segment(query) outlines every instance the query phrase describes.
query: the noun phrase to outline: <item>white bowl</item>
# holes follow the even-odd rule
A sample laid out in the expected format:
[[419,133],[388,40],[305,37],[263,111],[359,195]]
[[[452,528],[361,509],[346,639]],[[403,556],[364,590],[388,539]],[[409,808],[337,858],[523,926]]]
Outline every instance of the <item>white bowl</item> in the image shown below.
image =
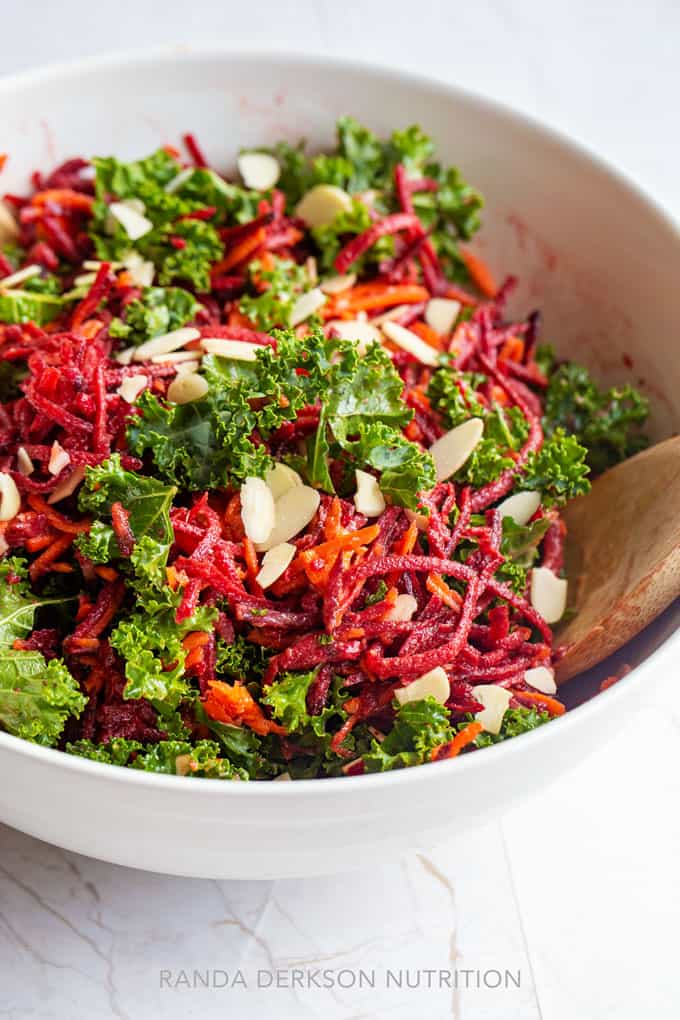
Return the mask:
[[[545,314],[545,334],[563,353],[586,362],[606,381],[640,380],[653,401],[652,434],[658,440],[680,427],[680,363],[675,346],[680,310],[680,235],[655,206],[616,174],[566,140],[512,112],[462,92],[415,77],[332,59],[182,48],[157,54],[102,59],[24,74],[0,82],[1,147],[11,155],[0,182],[3,191],[22,190],[29,172],[77,154],[141,155],[192,130],[216,166],[229,166],[242,145],[306,136],[315,147],[331,143],[336,116],[350,112],[381,133],[417,121],[438,140],[443,160],[455,162],[488,199],[480,245],[499,278],[507,270],[522,280],[513,304],[524,312],[540,306]],[[555,779],[605,740],[631,712],[660,669],[662,656],[678,646],[679,611],[673,607],[621,656],[637,668],[607,692],[591,698],[606,668],[567,688],[566,695],[577,707],[548,726],[498,746],[451,761],[381,775],[288,783],[228,783],[161,776],[95,764],[0,734],[0,820],[65,848],[125,865],[192,876],[259,878],[317,874],[360,865],[396,850],[425,845],[499,814],[511,800]]]

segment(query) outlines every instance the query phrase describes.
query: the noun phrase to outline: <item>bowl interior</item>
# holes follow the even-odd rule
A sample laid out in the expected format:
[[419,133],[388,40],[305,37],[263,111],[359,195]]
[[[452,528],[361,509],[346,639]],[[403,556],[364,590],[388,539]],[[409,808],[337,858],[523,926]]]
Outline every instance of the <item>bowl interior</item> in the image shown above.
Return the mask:
[[[349,112],[382,134],[417,121],[438,141],[441,159],[455,164],[486,197],[484,227],[477,243],[500,280],[507,273],[520,278],[512,309],[522,314],[540,307],[544,317],[543,339],[554,344],[560,354],[585,362],[607,383],[631,380],[650,396],[653,409],[650,431],[655,440],[671,435],[680,428],[680,364],[673,343],[680,316],[680,243],[675,229],[635,190],[566,141],[493,104],[417,79],[359,66],[305,57],[180,51],[90,63],[78,72],[63,68],[0,83],[0,120],[3,125],[3,146],[10,156],[0,178],[1,191],[21,191],[34,168],[48,168],[71,156],[98,154],[137,157],[192,130],[216,167],[229,169],[240,147],[305,137],[313,150],[331,143],[336,116]],[[673,608],[626,652],[628,662],[640,662],[679,625],[679,612]],[[597,686],[594,679],[573,686],[573,702],[586,699]]]

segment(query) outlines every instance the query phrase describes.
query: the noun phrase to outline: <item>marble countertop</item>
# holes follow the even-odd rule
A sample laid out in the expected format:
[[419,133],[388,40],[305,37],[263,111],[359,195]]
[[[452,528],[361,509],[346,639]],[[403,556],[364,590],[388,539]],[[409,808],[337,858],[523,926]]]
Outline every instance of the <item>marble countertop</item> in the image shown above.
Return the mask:
[[[386,860],[381,869],[319,879],[245,883],[171,878],[128,870],[76,856],[0,826],[0,1017],[66,1020],[214,1017],[351,1020],[412,1020],[417,1017],[475,1020],[671,1019],[680,1009],[676,977],[677,930],[680,919],[680,739],[680,712],[673,702],[675,677],[669,673],[650,688],[644,709],[589,762],[489,827],[430,851]],[[119,0],[114,11],[97,15],[86,0],[61,0],[60,4],[19,7],[5,13],[0,52],[1,72],[118,48],[187,40],[233,40],[350,55],[423,71],[508,102],[573,135],[622,169],[675,214],[680,215],[680,136],[675,128],[680,76],[677,54],[680,8],[671,0],[655,0],[644,6],[617,2],[549,4],[535,0],[482,0],[466,9],[425,0],[415,6],[399,0],[334,4],[327,0],[298,0],[293,11],[268,0],[259,4],[257,20],[249,7],[199,0],[190,7],[178,0],[155,4]]]

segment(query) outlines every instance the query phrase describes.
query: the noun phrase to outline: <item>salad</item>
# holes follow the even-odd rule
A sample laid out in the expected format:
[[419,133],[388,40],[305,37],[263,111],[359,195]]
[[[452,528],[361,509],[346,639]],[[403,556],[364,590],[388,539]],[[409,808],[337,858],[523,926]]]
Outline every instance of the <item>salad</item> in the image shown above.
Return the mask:
[[480,224],[481,197],[454,169],[437,162],[432,141],[416,126],[381,139],[350,117],[342,117],[334,151],[310,156],[303,143],[241,152],[237,173],[225,177],[209,164],[193,136],[128,164],[113,157],[69,160],[48,175],[34,173],[28,194],[6,194],[0,209],[0,730],[103,763],[175,775],[258,780],[355,775],[453,758],[531,730],[565,711],[555,688],[553,626],[569,611],[560,507],[589,488],[589,478],[642,448],[647,403],[631,386],[602,390],[581,365],[559,360],[541,340],[539,311],[516,320],[506,310],[514,279],[498,284],[468,243]]

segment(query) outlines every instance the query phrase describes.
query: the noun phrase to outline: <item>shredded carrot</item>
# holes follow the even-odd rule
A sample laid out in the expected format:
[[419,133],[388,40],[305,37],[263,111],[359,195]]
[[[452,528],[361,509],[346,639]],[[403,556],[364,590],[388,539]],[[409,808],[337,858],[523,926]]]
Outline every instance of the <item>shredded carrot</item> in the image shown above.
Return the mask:
[[224,273],[233,268],[253,254],[264,242],[265,238],[265,227],[260,228],[247,236],[233,247],[225,256],[222,260],[213,265],[211,272],[214,277]]
[[77,210],[85,212],[91,212],[94,200],[92,196],[69,189],[49,189],[36,193],[31,199],[31,206],[42,208],[48,204],[59,206],[64,209]]
[[527,700],[544,706],[549,713],[554,716],[558,716],[564,714],[566,710],[564,705],[556,699],[539,692],[529,691],[514,691],[513,696],[519,699]]
[[475,740],[482,731],[483,727],[481,723],[474,721],[471,722],[450,741],[433,749],[430,756],[432,761],[437,761],[450,759],[455,757],[467,746]]
[[332,501],[324,524],[324,535],[327,541],[331,541],[337,538],[343,534],[341,526],[342,505],[339,498],[335,496]]
[[43,574],[48,572],[54,562],[72,545],[74,538],[73,534],[66,534],[55,539],[32,563],[29,569],[29,574],[32,580],[34,581]]
[[210,641],[210,633],[203,631],[194,631],[186,635],[182,642],[182,647],[188,652],[196,648],[201,648]]
[[103,565],[95,566],[95,573],[102,579],[110,582],[116,580],[118,576],[118,572],[114,568]]
[[418,537],[418,529],[417,522],[415,519],[410,522],[409,526],[403,536],[398,551],[398,555],[408,555],[413,551]]
[[504,343],[499,353],[500,360],[509,360],[517,362],[521,362],[523,359],[525,347],[524,341],[521,337],[511,336]]
[[25,542],[25,547],[28,552],[33,553],[40,551],[50,545],[56,536],[54,533],[49,533],[51,534],[29,538]]
[[7,161],[8,157],[8,155],[4,153],[0,154],[0,171],[3,169]]
[[41,513],[46,517],[50,524],[58,530],[72,535],[76,535],[89,530],[91,521],[87,520],[76,522],[70,521],[59,513],[46,503],[39,495],[33,494],[28,496],[28,503],[36,512]]
[[117,279],[117,286],[121,289],[127,288],[133,286],[133,281],[130,272],[126,270],[118,273]]
[[299,554],[299,558],[303,563],[308,564],[317,559],[328,560],[331,556],[334,560],[340,550],[354,550],[371,542],[378,537],[380,530],[379,525],[370,525],[370,526],[354,531],[344,533],[331,540],[306,550]]
[[247,571],[247,576],[250,582],[251,590],[258,595],[264,593],[256,578],[260,568],[254,544],[246,535],[243,540],[244,555]]
[[427,344],[435,349],[442,350],[442,342],[440,334],[426,323],[417,321],[409,325],[409,329],[417,335]]
[[203,658],[203,649],[200,647],[195,647],[188,654],[185,661],[185,668],[190,669],[200,664]]
[[507,406],[511,403],[511,399],[503,388],[497,385],[492,385],[491,397],[494,402],[502,406]]
[[209,689],[204,701],[204,707],[207,715],[212,719],[237,726],[244,725],[263,736],[272,733],[286,735],[286,729],[265,717],[261,708],[253,699],[246,687],[238,683],[230,684],[220,681],[209,681]]
[[486,297],[491,299],[495,297],[498,289],[490,271],[483,259],[469,249],[459,248],[460,254],[471,278],[481,293]]
[[79,605],[75,619],[77,623],[79,622],[87,616],[93,607],[93,603],[88,598],[81,594],[79,597]]
[[240,494],[236,493],[231,498],[227,504],[223,517],[225,537],[229,540],[234,541],[241,541],[244,536],[244,529],[241,514],[241,505]]
[[234,308],[230,310],[228,317],[227,324],[232,327],[235,326],[257,331],[257,324],[251,319],[242,313],[238,309]]
[[447,585],[442,578],[431,573],[427,575],[426,584],[428,591],[437,597],[450,608],[456,611],[460,611],[463,603],[461,596]]
[[343,292],[327,303],[321,310],[322,317],[326,320],[338,317],[351,317],[360,311],[371,311],[401,304],[412,304],[428,300],[430,295],[426,288],[413,284],[391,284],[376,282],[360,284]]
[[81,326],[78,329],[78,334],[85,339],[91,339],[103,328],[103,323],[99,320],[95,318],[87,321]]
[[51,572],[66,574],[75,572],[73,566],[65,562],[58,561],[52,563],[50,569]]

